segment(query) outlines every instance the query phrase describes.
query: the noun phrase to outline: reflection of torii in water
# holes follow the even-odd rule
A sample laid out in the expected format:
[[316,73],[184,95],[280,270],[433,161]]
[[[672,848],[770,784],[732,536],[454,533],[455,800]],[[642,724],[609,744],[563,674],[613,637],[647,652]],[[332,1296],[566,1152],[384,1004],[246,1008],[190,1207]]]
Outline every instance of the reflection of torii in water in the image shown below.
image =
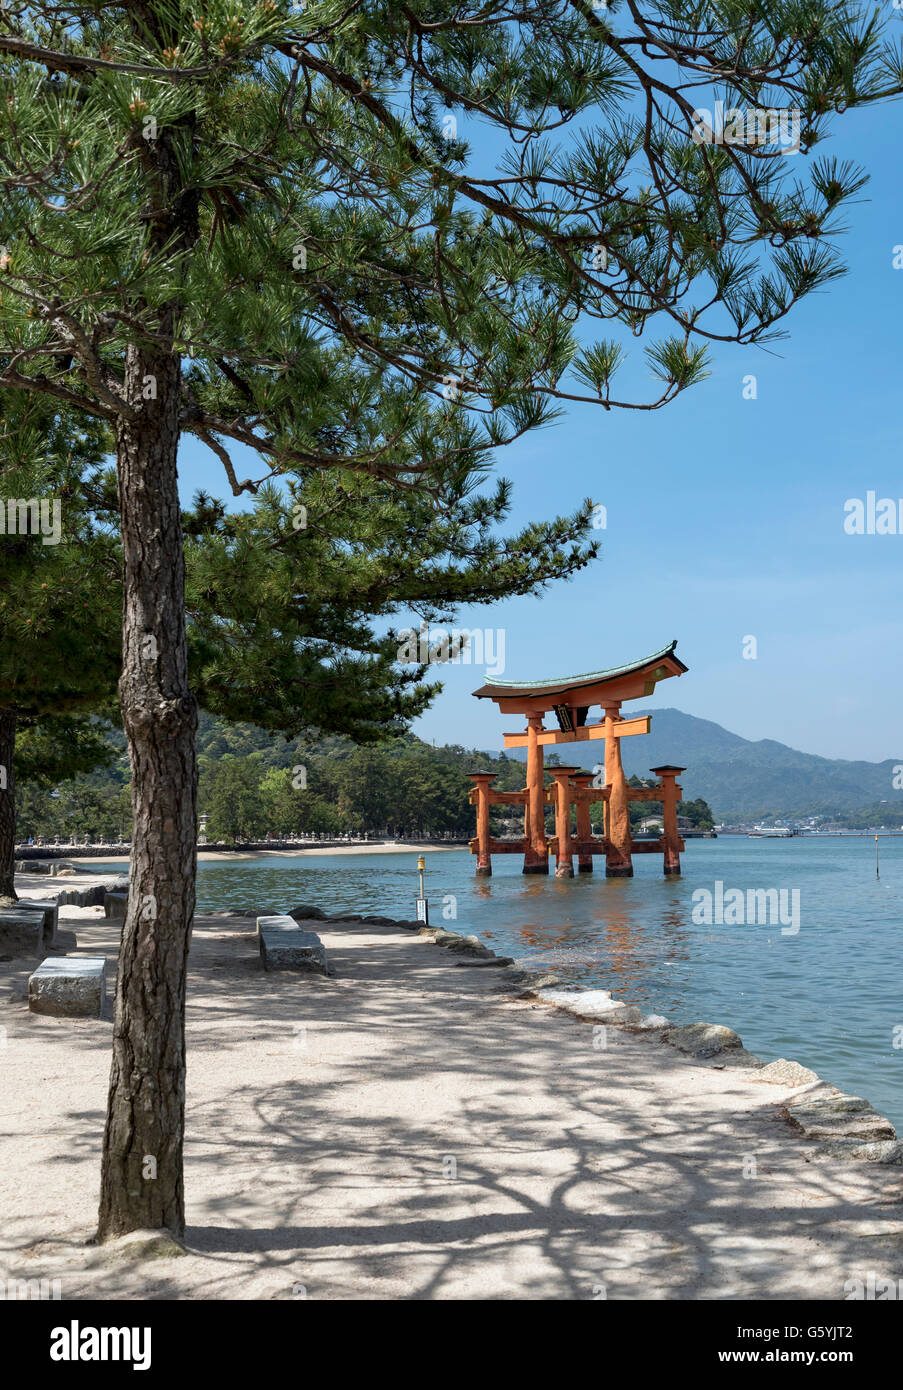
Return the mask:
[[[649,732],[651,717],[621,719],[621,702],[650,696],[659,680],[683,674],[688,668],[675,656],[676,640],[666,648],[630,665],[553,681],[531,682],[497,682],[480,687],[473,695],[494,700],[502,713],[526,715],[527,731],[504,735],[505,748],[527,748],[526,787],[518,792],[491,791],[494,774],[485,772],[469,774],[475,784],[470,800],[477,808],[477,834],[470,847],[477,856],[477,874],[491,875],[491,853],[524,852],[524,873],[548,873],[549,854],[556,854],[556,877],[573,876],[573,853],[577,854],[579,872],[592,871],[592,855],[605,853],[608,876],[632,876],[632,852],[663,852],[665,875],[681,873],[679,855],[684,846],[678,832],[676,809],[682,790],[675,778],[684,768],[668,764],[650,770],[662,779],[654,788],[629,788],[621,765],[620,739]],[[549,768],[555,786],[544,789],[543,746],[587,741],[605,739],[605,787],[592,788],[593,774],[573,767]],[[663,808],[663,835],[658,841],[633,842],[630,835],[629,806],[630,801],[661,801]],[[506,842],[490,838],[489,809],[491,804],[524,804],[524,840]],[[604,836],[593,837],[590,824],[590,803],[604,802]],[[552,841],[545,838],[544,807],[554,803],[556,832]],[[599,705],[604,717],[596,724],[586,724],[590,708]],[[554,712],[559,728],[546,730],[542,721],[549,710]],[[571,830],[570,806],[576,806],[576,837]]]

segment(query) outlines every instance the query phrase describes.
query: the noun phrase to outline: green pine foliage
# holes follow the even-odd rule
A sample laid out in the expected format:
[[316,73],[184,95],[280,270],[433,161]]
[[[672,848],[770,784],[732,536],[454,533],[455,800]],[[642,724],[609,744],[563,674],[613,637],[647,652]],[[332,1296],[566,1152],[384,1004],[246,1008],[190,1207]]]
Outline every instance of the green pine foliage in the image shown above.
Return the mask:
[[[16,767],[19,778],[53,781],[87,770],[110,756],[109,745],[89,715],[111,712],[119,669],[119,558],[101,473],[110,437],[103,426],[39,398],[30,398],[0,391],[0,504],[5,518],[0,542],[0,710],[14,714],[18,739]],[[36,504],[24,513],[17,501]]]
[[185,519],[188,617],[193,681],[203,707],[235,721],[249,721],[290,735],[312,727],[369,742],[398,734],[438,694],[440,666],[399,664],[400,635],[390,621],[400,613],[418,623],[451,624],[460,603],[482,603],[514,593],[536,593],[554,579],[577,571],[597,553],[597,543],[584,541],[592,504],[587,501],[573,518],[557,518],[506,537],[500,532],[510,506],[510,486],[502,481],[489,494],[449,496],[441,508],[422,490],[401,497],[391,488],[345,471],[300,473],[287,492],[272,485],[262,487],[250,512],[231,513],[203,494]]
[[[762,343],[774,336],[795,304],[843,271],[832,245],[844,204],[863,187],[863,171],[830,157],[811,158],[838,112],[899,93],[903,68],[899,47],[884,42],[884,20],[849,0],[798,0],[792,4],[575,2],[553,0],[462,6],[456,0],[368,1],[364,4],[162,0],[142,6],[8,2],[0,26],[0,141],[6,153],[0,184],[0,345],[9,355],[0,380],[16,389],[51,394],[109,421],[123,415],[123,354],[134,341],[181,357],[181,426],[217,453],[237,494],[261,482],[240,477],[227,449],[239,442],[263,455],[272,474],[337,467],[445,498],[487,465],[491,448],[551,420],[566,400],[656,409],[706,375],[706,342]],[[730,111],[792,113],[798,137],[792,157],[747,117],[743,139],[711,144],[700,138],[699,109],[719,101]],[[652,331],[645,362],[619,390],[633,339]]]

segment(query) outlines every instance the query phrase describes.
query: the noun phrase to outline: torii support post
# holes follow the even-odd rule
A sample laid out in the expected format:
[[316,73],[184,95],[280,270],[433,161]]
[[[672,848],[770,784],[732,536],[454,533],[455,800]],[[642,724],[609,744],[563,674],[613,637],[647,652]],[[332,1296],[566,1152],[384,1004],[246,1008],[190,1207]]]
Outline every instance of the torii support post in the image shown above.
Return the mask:
[[477,857],[476,874],[482,876],[492,876],[490,844],[490,784],[494,779],[495,773],[481,772],[469,774],[469,779],[475,784],[472,799],[476,800],[477,816]]
[[549,770],[554,780],[555,794],[555,820],[557,847],[555,877],[560,878],[573,878],[573,844],[570,822],[570,811],[572,791],[568,779],[577,770],[572,767],[556,767]]
[[590,815],[590,802],[588,794],[595,775],[587,771],[575,771],[572,776],[572,780],[575,785],[576,823],[576,837],[578,844],[577,865],[578,873],[591,873],[593,869],[593,855],[580,852],[579,846],[590,841],[592,834]]
[[547,874],[549,870],[548,861],[548,850],[545,833],[544,753],[538,737],[543,729],[542,714],[531,714],[528,718],[528,728],[526,784],[527,797],[525,811],[525,852],[523,873]]
[[606,876],[633,877],[629,812],[628,787],[621,760],[620,739],[614,735],[614,725],[620,714],[620,703],[605,707],[605,766],[606,784],[609,790],[606,812]]
[[661,779],[661,794],[663,813],[664,874],[668,876],[681,875],[680,850],[682,842],[679,832],[677,818],[677,807],[681,790],[676,781],[677,776],[686,769],[672,765],[664,765],[650,770]]

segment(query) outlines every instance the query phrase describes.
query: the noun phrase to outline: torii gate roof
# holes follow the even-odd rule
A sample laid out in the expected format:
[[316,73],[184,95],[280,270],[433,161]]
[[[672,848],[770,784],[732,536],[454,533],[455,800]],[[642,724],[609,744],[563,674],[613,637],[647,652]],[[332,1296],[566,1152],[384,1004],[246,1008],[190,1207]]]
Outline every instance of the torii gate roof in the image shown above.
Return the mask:
[[489,698],[497,702],[501,711],[509,713],[538,713],[560,706],[585,709],[595,705],[605,706],[625,700],[648,697],[659,680],[685,673],[689,668],[675,655],[676,639],[666,647],[640,660],[619,667],[551,680],[528,682],[497,681],[483,686],[472,693],[478,698]]

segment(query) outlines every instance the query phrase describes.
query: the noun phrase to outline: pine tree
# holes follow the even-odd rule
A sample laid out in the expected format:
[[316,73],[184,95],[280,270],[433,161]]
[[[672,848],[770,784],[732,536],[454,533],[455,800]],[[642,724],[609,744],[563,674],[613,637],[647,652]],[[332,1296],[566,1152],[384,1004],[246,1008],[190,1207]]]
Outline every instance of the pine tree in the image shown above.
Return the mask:
[[106,427],[46,398],[2,391],[0,434],[0,902],[15,902],[14,873],[16,776],[48,783],[107,763],[111,751],[90,718],[90,712],[109,713],[119,668],[118,560],[115,543],[97,509],[104,452],[109,442]]
[[[0,190],[0,386],[47,394],[107,423],[115,433],[124,570],[122,712],[133,768],[134,827],[131,902],[122,940],[99,1228],[101,1238],[142,1226],[183,1230],[184,969],[194,900],[196,700],[190,688],[176,459],[180,436],[192,433],[219,458],[236,495],[262,481],[238,476],[231,444],[256,450],[269,477],[301,470],[348,470],[444,508],[482,473],[494,448],[553,418],[558,401],[659,408],[705,373],[705,341],[764,342],[800,298],[840,272],[828,240],[842,202],[861,185],[859,172],[830,160],[788,159],[756,126],[755,111],[792,107],[803,154],[822,137],[829,114],[900,90],[901,56],[880,51],[880,21],[839,0],[765,6],[742,0],[705,4],[528,0],[490,6],[419,0],[410,3],[262,0],[237,12],[231,0],[49,5],[11,2],[0,11]],[[668,329],[645,349],[658,387],[640,401],[615,389],[624,344],[661,320]],[[754,113],[753,128],[712,144],[694,106],[705,92]],[[501,147],[497,167],[485,169],[485,150],[470,158],[457,119]],[[621,336],[583,341],[594,317]],[[157,1158],[156,1181],[141,1178],[146,1154]]]

